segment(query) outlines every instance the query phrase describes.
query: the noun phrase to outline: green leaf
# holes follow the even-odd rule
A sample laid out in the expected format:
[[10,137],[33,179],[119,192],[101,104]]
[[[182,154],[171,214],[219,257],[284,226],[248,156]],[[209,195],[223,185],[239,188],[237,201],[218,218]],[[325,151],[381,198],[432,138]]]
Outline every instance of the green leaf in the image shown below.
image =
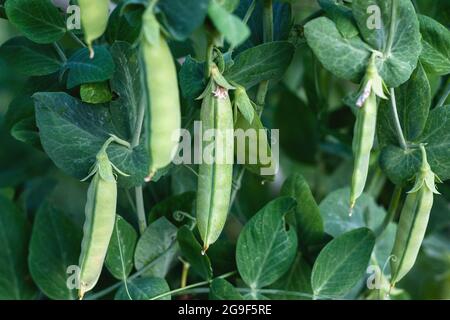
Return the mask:
[[301,254],[297,254],[296,258],[290,269],[278,280],[268,288],[273,289],[279,289],[281,293],[268,295],[271,299],[282,300],[308,300],[312,298],[311,277],[311,268],[308,264],[304,259]]
[[294,174],[287,179],[284,183],[281,190],[282,195],[293,197],[298,202],[294,212],[296,228],[297,228],[297,236],[301,244],[306,245],[313,245],[322,241],[324,234],[324,225],[320,211],[307,182],[301,174]]
[[[421,42],[421,38],[418,19],[413,5],[410,0],[353,0],[352,5],[353,13],[363,39],[374,49],[382,53],[376,60],[377,69],[388,87],[396,87],[407,81],[416,67],[422,49]],[[372,11],[368,10],[369,6],[377,6],[381,11],[381,17],[376,16]],[[381,18],[380,25],[371,25],[371,19]]]
[[80,88],[80,96],[82,101],[87,103],[96,104],[100,104],[110,102],[112,99],[112,95],[107,82],[98,82],[96,83],[90,83],[82,84]]
[[202,93],[205,88],[206,84],[204,78],[204,72],[205,64],[201,63],[194,59],[190,56],[188,56],[183,64],[179,73],[179,80],[182,94],[184,98],[189,99],[196,99]]
[[187,191],[183,193],[174,195],[167,198],[155,204],[151,209],[148,215],[148,222],[150,223],[162,217],[164,217],[177,227],[179,227],[187,223],[193,222],[188,217],[181,215],[181,213],[186,214],[193,215],[194,203],[196,193]]
[[[398,114],[405,139],[409,141],[414,141],[422,132],[425,126],[428,117],[431,100],[431,91],[427,76],[420,63],[409,80],[404,84],[395,90],[395,95]],[[378,108],[377,135],[379,141],[381,145],[391,144],[398,145],[398,139],[390,100],[381,100]]]
[[419,15],[420,29],[422,36],[422,42],[423,48],[420,59],[426,70],[432,73],[443,75],[450,73],[450,31],[438,22],[431,18],[423,15]]
[[11,23],[29,39],[37,43],[51,43],[60,40],[66,32],[64,19],[56,7],[52,4],[50,0],[43,0],[39,1],[31,0],[8,0],[5,5],[6,13]]
[[370,258],[375,242],[375,236],[368,228],[360,228],[348,232],[341,235],[333,240],[324,247],[317,258],[313,266],[311,282],[314,294],[318,298],[338,298],[342,297],[352,289],[358,282],[364,274]]
[[182,226],[178,231],[177,238],[183,258],[190,264],[194,272],[204,279],[209,281],[212,277],[212,270],[210,260],[206,254],[202,254],[202,247],[195,237],[193,233],[187,226]]
[[207,13],[209,0],[173,0],[169,1],[159,1],[156,6],[160,9],[163,16],[163,25],[173,38],[178,41],[182,41],[188,38],[193,32],[195,30],[203,24]]
[[240,293],[234,288],[232,284],[225,280],[220,278],[215,278],[212,282],[210,286],[209,298],[212,300],[242,300],[244,299]]
[[[109,109],[102,105],[96,106],[84,104],[78,100],[64,93],[38,93],[33,96],[35,101],[36,113],[36,120],[40,133],[42,145],[47,154],[58,167],[68,174],[80,179],[86,176],[95,161],[95,157],[105,141],[109,138],[109,134],[118,134],[113,124]],[[130,177],[119,176],[119,185],[124,187],[140,186],[148,170],[148,155],[143,146],[139,146],[131,150],[113,143],[108,149],[109,159],[122,171],[130,175]]]
[[350,192],[349,188],[343,188],[332,192],[325,197],[320,204],[320,210],[324,222],[325,232],[334,237],[339,236],[344,233],[360,227],[366,227],[374,231],[380,226],[386,213],[384,209],[378,205],[372,197],[364,193],[362,195],[354,207],[352,216],[349,216],[349,209],[350,205],[349,200],[350,196]]
[[42,45],[36,44],[24,37],[15,37],[4,43],[0,48],[0,57],[2,58],[19,73],[29,76],[38,76],[47,75],[56,72],[62,67],[62,63],[54,48],[48,45]]
[[248,89],[262,81],[267,80],[279,80],[284,74],[290,64],[294,53],[294,49],[293,45],[286,41],[277,41],[256,46],[241,53],[236,57],[233,65],[224,73],[227,80],[234,82]]
[[238,270],[243,280],[249,287],[254,289],[264,287],[273,283],[277,280],[288,270],[295,258],[297,247],[297,239],[295,230],[291,229],[286,229],[285,215],[294,208],[296,203],[294,199],[287,197],[280,197],[270,202],[250,219],[244,227],[238,239],[236,257]]
[[343,37],[337,28],[335,23],[327,17],[322,17],[311,21],[305,25],[304,30],[305,36],[308,43],[314,53],[326,69],[338,77],[357,82],[359,82],[362,76],[364,75],[370,54],[370,48],[358,37],[347,39]]
[[337,28],[344,38],[348,39],[358,35],[359,31],[354,20],[352,12],[350,8],[344,4],[340,3],[335,0],[319,0],[319,4],[325,11],[331,20],[335,22]]
[[28,240],[29,228],[25,214],[18,209],[11,200],[0,194],[0,240],[2,244],[2,249],[0,252],[0,300],[21,300],[32,299],[36,297],[36,290],[29,278],[26,259],[28,248]]
[[[165,277],[169,271],[170,265],[178,249],[175,243],[178,229],[164,217],[163,217],[150,224],[140,238],[137,244],[134,258],[136,269],[139,270],[146,268],[144,275],[149,276]],[[148,264],[152,264],[152,267],[148,268]]]
[[208,14],[217,30],[219,31],[230,44],[232,46],[237,46],[246,40],[250,34],[250,29],[236,16],[229,12],[223,7],[215,0],[211,0],[209,4],[208,10]]
[[[53,299],[66,299],[73,300],[78,298],[76,286],[77,276],[76,270],[71,270],[67,267],[74,266],[78,266],[78,260],[80,252],[82,236],[81,228],[77,228],[62,212],[48,203],[44,203],[38,211],[34,225],[31,239],[28,259],[31,273],[33,279],[40,289],[46,295]],[[73,289],[68,289],[68,284],[74,285]]]
[[137,119],[138,107],[142,103],[143,91],[141,79],[141,69],[139,65],[139,51],[133,48],[128,44],[124,42],[116,42],[111,48],[111,52],[116,68],[113,76],[111,80],[111,89],[120,97],[111,102],[111,111],[115,125],[119,132],[126,138],[131,139]]
[[68,74],[67,87],[69,89],[84,83],[102,82],[110,79],[113,75],[115,67],[114,62],[110,53],[106,47],[102,46],[94,46],[95,55],[92,60],[89,56],[89,49],[85,48],[80,49],[73,54],[68,60],[64,68],[69,70]]
[[[159,295],[161,295],[170,291],[170,289],[165,279],[153,277],[141,277],[128,282],[127,283],[128,293],[124,285],[122,285],[115,295],[115,300],[148,300],[153,299]],[[171,298],[170,294],[168,294],[157,300],[170,300]]]
[[[429,114],[428,120],[422,134],[413,142],[418,143],[426,143],[428,161],[434,173],[444,181],[450,178],[450,108],[447,106],[434,108]],[[382,149],[380,157],[380,166],[390,179],[390,180],[396,184],[402,183],[407,181],[413,177],[419,169],[421,164],[421,157],[420,152],[417,148],[405,150],[396,146],[390,145]]]
[[38,131],[35,123],[35,119],[33,117],[27,118],[21,120],[12,126],[10,134],[17,140],[28,144],[34,146],[39,149],[41,148],[40,139]]
[[117,215],[114,230],[109,245],[105,262],[107,268],[114,277],[120,280],[126,279],[130,273],[133,267],[133,258],[137,240],[137,234],[134,228],[125,220],[121,216]]
[[139,36],[141,31],[142,24],[140,18],[137,24],[132,24],[127,18],[126,14],[121,14],[124,2],[120,2],[110,15],[107,29],[105,33],[105,36],[109,44],[113,45],[112,44],[117,41],[122,41],[127,42],[131,44],[135,43]]

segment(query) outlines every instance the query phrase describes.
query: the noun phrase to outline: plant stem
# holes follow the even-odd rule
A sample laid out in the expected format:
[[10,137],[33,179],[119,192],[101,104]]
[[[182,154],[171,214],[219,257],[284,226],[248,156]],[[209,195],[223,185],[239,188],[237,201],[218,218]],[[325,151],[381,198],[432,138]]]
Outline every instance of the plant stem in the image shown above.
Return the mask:
[[187,285],[187,281],[190,265],[190,264],[184,261],[182,261],[182,271],[180,287],[183,288],[185,288]]
[[136,208],[137,210],[138,221],[140,233],[142,235],[147,227],[146,219],[145,214],[145,210],[143,196],[143,190],[142,186],[135,187]]
[[[207,280],[205,281],[204,281],[192,284],[183,288],[180,288],[172,290],[156,296],[150,299],[151,300],[157,300],[169,295],[175,294],[176,295],[182,292],[184,292],[190,289],[199,287],[210,284],[213,280]],[[221,279],[229,277],[237,273],[234,271],[222,275],[217,277],[217,278],[221,278]]]
[[391,200],[388,210],[388,211],[382,223],[375,233],[378,238],[384,231],[387,227],[394,219],[400,203],[402,192],[402,187],[400,186],[396,186],[393,194]]
[[61,59],[63,63],[66,63],[67,62],[67,58],[64,53],[64,52],[60,46],[57,42],[54,42],[53,45],[57,53]]
[[396,130],[399,141],[400,146],[405,150],[409,149],[408,148],[406,141],[404,137],[403,132],[398,115],[397,107],[396,103],[395,92],[394,88],[391,88],[390,91],[391,99],[391,103],[392,117],[393,115]]
[[442,107],[445,103],[445,102],[450,94],[450,81],[449,81],[446,86],[443,94],[439,100],[436,106],[437,107]]
[[206,55],[205,72],[205,78],[208,80],[210,76],[211,69],[213,61],[214,41],[211,35],[208,38],[208,43]]
[[69,31],[68,33],[72,39],[83,47],[86,48],[87,46],[83,41],[78,38],[78,36],[76,36],[73,32]]
[[135,129],[135,130],[132,137],[131,147],[133,148],[139,145],[142,128],[145,115],[145,105],[144,100],[146,99],[142,99],[143,101],[139,104],[136,122]]

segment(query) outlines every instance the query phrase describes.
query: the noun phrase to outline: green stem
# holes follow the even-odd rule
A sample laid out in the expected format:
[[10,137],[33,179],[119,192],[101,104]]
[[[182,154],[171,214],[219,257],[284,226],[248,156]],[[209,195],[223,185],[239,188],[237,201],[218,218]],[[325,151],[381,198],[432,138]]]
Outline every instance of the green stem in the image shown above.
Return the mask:
[[445,102],[450,94],[450,80],[447,84],[443,94],[439,100],[436,107],[442,107],[445,103]]
[[140,233],[142,235],[146,229],[147,227],[146,219],[145,214],[145,210],[143,196],[143,190],[142,186],[135,187],[136,208],[137,210],[138,221]]
[[264,0],[263,13],[263,33],[264,41],[265,43],[272,42],[273,40],[273,1],[271,0]]
[[405,150],[409,150],[406,142],[398,115],[397,107],[394,88],[390,88],[391,101],[391,105],[392,115],[394,119],[395,129],[396,127],[397,137],[398,137],[400,146]]
[[377,237],[379,237],[394,219],[398,210],[402,194],[402,187],[400,186],[396,186],[393,194],[391,200],[388,210],[388,211],[382,223],[375,233]]
[[85,48],[88,46],[73,33],[74,32],[69,31],[68,33],[71,38],[80,45]]
[[187,285],[187,281],[190,265],[190,264],[184,261],[182,261],[182,268],[181,281],[180,286],[181,288],[185,288]]
[[[199,287],[210,284],[213,280],[208,280],[200,282],[199,282],[185,287],[172,290],[156,296],[150,299],[151,300],[156,300],[160,299],[169,295],[176,295],[182,292],[184,293],[186,291],[190,289]],[[234,271],[222,275],[217,277],[223,279],[234,275],[237,273]]]
[[63,63],[66,63],[67,62],[67,58],[59,44],[56,42],[54,42],[53,45],[57,53],[61,59]]
[[209,79],[213,62],[213,61],[214,41],[211,35],[208,38],[208,43],[206,55],[205,74],[205,78],[208,79]]
[[131,146],[133,148],[139,145],[141,133],[142,131],[143,123],[145,115],[145,108],[146,106],[143,100],[139,105],[138,110],[135,128],[132,139]]

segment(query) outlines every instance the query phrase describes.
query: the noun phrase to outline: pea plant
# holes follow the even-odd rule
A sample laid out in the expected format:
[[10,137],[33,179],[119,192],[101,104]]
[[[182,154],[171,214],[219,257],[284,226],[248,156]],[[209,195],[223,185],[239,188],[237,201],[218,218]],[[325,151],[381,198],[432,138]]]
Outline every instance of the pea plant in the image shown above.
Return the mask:
[[196,299],[235,300],[276,299],[308,300],[339,299],[450,299],[450,60],[449,1],[443,0],[81,0],[0,0],[0,242],[0,299],[114,299],[119,300]]

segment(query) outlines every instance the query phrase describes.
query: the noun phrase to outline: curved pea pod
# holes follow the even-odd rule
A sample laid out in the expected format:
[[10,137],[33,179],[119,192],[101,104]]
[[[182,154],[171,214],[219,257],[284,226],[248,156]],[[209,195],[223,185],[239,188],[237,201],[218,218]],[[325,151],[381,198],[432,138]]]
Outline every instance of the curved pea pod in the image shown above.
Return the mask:
[[225,224],[227,218],[230,202],[232,183],[232,173],[234,157],[233,122],[233,115],[231,103],[226,89],[222,87],[213,85],[205,95],[202,103],[201,112],[202,130],[205,137],[209,135],[207,130],[215,129],[215,136],[211,137],[210,141],[204,141],[203,160],[199,167],[198,185],[197,194],[197,223],[203,243],[203,251],[207,250],[209,246],[217,240],[221,233]]
[[79,262],[80,269],[79,280],[79,295],[80,299],[95,286],[100,276],[110,240],[114,227],[116,212],[117,188],[115,177],[113,171],[113,166],[109,160],[106,151],[102,149],[97,156],[97,161],[92,171],[89,176],[93,175],[88,191],[85,209],[85,221],[83,229],[83,236],[81,252]]
[[435,180],[440,181],[432,171],[427,161],[426,152],[422,144],[422,165],[420,171],[417,175],[415,184],[412,190],[409,191],[400,215],[391,261],[391,288],[408,273],[414,265],[425,235],[433,202],[433,198],[434,194],[439,194],[435,186]]
[[90,57],[93,58],[94,56],[94,52],[92,48],[92,42],[101,36],[105,31],[107,27],[109,14],[109,0],[77,0],[80,7],[81,22],[83,27],[85,40],[91,52]]
[[180,137],[181,117],[179,93],[176,69],[169,47],[163,35],[158,35],[157,40],[150,43],[145,37],[142,44],[143,54],[146,72],[146,81],[149,98],[149,122],[148,127],[149,133],[148,148],[150,155],[150,164],[148,180],[160,169],[166,166],[171,162],[177,151]]

